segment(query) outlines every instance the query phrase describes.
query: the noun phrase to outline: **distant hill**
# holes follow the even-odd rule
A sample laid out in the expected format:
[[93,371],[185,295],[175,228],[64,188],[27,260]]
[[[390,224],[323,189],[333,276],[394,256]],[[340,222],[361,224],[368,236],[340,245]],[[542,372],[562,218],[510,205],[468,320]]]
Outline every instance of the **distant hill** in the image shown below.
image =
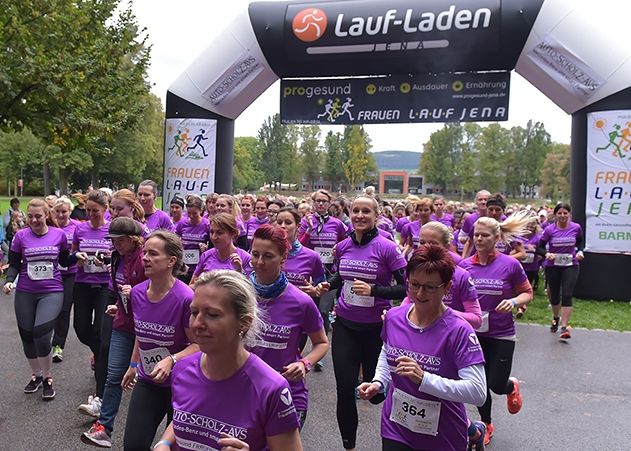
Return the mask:
[[396,151],[385,151],[372,153],[379,171],[418,171],[421,156],[421,152],[403,151]]

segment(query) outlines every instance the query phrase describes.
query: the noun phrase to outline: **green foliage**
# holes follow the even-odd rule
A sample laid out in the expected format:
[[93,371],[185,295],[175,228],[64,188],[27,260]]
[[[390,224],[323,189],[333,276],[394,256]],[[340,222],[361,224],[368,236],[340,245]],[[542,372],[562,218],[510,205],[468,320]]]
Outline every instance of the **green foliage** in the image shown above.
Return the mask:
[[264,122],[259,130],[258,136],[260,161],[260,170],[263,174],[265,183],[271,186],[282,183],[296,183],[300,174],[297,159],[297,141],[298,137],[297,128],[292,125],[281,125],[279,113],[275,115],[267,118]]
[[302,126],[299,131],[301,141],[300,148],[300,152],[302,160],[302,173],[306,180],[311,186],[311,190],[313,190],[313,185],[315,181],[319,179],[322,169],[321,163],[323,152],[319,144],[321,132],[319,126],[316,125]]
[[352,189],[365,181],[371,167],[375,165],[373,156],[368,152],[371,146],[369,137],[362,126],[357,125],[345,126],[345,135],[344,140],[346,157],[343,161],[343,166],[344,174],[348,183]]
[[334,191],[338,189],[344,176],[343,161],[343,137],[339,132],[334,134],[331,130],[326,135],[324,144],[326,157],[324,175],[330,182]]
[[65,191],[71,171],[88,172],[111,151],[116,136],[128,131],[143,117],[146,103],[141,100],[149,91],[146,75],[150,51],[131,11],[131,6],[118,0],[22,0],[4,5],[0,12],[0,85],[0,127],[5,130],[20,130],[24,124],[48,147],[36,164],[51,169],[52,174],[58,174],[61,188]]
[[551,150],[546,156],[541,173],[541,179],[540,196],[555,201],[568,200],[570,193],[570,183],[569,179],[570,169],[570,146],[567,144],[558,144],[556,143],[551,146]]
[[261,160],[258,152],[260,151],[258,140],[253,137],[236,137],[234,143],[233,188],[235,192],[242,190],[250,191],[258,189],[261,185],[263,179],[262,175],[257,168],[258,164]]
[[429,141],[425,144],[420,163],[421,174],[424,174],[428,181],[436,186],[443,191],[450,187],[455,186],[457,182],[454,171],[457,164],[462,159],[461,144],[463,137],[463,129],[460,124],[446,123],[444,128],[433,133],[430,137]]

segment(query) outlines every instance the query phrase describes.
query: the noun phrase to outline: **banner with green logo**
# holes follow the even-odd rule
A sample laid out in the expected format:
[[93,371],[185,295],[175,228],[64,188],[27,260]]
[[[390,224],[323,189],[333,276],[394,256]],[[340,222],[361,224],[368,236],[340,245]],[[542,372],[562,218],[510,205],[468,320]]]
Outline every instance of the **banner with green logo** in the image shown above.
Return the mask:
[[445,74],[431,75],[322,79],[284,79],[281,83],[281,121],[287,124],[359,124],[392,123],[461,122],[504,121],[508,119],[510,72]]

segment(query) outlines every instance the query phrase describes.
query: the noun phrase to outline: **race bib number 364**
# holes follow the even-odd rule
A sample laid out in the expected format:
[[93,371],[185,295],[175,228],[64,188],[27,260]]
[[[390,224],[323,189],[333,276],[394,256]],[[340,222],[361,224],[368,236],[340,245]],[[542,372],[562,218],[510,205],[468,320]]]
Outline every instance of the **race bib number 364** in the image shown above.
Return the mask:
[[395,388],[393,393],[392,410],[389,419],[394,422],[416,433],[431,435],[436,436],[438,433],[438,428],[441,406],[441,402],[419,399],[399,389]]

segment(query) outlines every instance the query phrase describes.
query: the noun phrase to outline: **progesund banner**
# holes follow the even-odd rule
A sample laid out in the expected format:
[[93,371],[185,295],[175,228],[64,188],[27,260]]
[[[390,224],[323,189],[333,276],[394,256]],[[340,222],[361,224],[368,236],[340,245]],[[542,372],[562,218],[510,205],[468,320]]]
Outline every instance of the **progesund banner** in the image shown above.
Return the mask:
[[587,148],[587,185],[586,208],[586,250],[591,252],[612,253],[631,253],[631,110],[619,110],[615,111],[594,112],[587,115],[588,125]]
[[216,151],[216,133],[217,121],[212,119],[166,119],[165,137],[163,197],[163,209],[168,210],[170,201],[176,193],[182,196],[193,194],[201,195],[214,191]]
[[281,122],[289,124],[351,124],[398,123],[504,121],[508,119],[510,72],[492,72],[488,73],[473,73],[379,77],[322,79],[285,79],[281,81]]

